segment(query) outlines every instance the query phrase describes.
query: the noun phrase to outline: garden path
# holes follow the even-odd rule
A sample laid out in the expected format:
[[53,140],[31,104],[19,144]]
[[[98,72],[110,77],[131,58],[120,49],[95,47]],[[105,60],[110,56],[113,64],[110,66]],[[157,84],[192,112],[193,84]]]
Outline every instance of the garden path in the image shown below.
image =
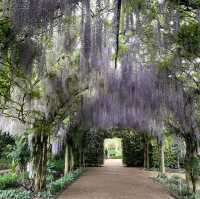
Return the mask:
[[123,167],[120,160],[106,160],[104,167],[94,168],[89,168],[87,172],[85,172],[83,176],[66,189],[57,199],[173,199],[171,197],[163,186],[153,182],[153,180],[149,177],[152,177],[153,173],[144,170],[139,168],[129,168]]

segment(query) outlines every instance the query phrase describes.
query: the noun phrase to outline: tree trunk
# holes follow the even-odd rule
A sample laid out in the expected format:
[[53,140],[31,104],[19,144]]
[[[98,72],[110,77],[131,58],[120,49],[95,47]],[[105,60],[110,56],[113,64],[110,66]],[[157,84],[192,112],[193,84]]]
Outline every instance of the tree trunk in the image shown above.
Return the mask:
[[82,160],[83,168],[85,168],[86,167],[85,162],[85,153],[83,152],[82,156]]
[[66,142],[65,155],[65,162],[64,175],[67,175],[69,171],[69,148],[67,143]]
[[145,136],[144,141],[144,168],[149,169],[150,168],[149,157],[149,142],[148,137]]
[[185,170],[185,175],[187,187],[188,193],[190,190],[190,174],[188,170],[186,168]]
[[165,174],[165,164],[164,149],[164,140],[161,140],[160,145],[160,170],[161,176],[164,176]]
[[70,146],[69,150],[70,154],[70,162],[69,160],[70,164],[70,171],[73,171],[74,167],[74,156],[72,147]]
[[115,69],[117,68],[117,64],[119,51],[119,41],[120,29],[121,13],[122,1],[120,0],[115,0],[116,7],[115,16],[114,15],[115,19],[115,30],[116,42],[115,40],[116,44],[115,57]]
[[33,167],[33,161],[30,161],[27,166],[27,170],[29,178],[32,179],[34,178]]
[[180,169],[180,158],[178,153],[177,160],[177,169]]
[[83,153],[81,149],[79,151],[79,167],[82,168],[83,166]]
[[191,179],[192,187],[193,192],[196,192],[196,185],[198,180],[198,176],[197,175],[193,170],[193,165],[191,164],[194,159],[198,157],[198,147],[197,140],[196,138],[191,136],[191,134],[187,134],[187,136],[185,136],[186,148],[185,162],[186,178],[187,183],[188,187],[189,190],[190,188],[190,181]]
[[48,137],[49,136],[44,133],[36,133],[33,137],[33,164],[34,182],[34,188],[35,192],[39,192],[43,190],[44,187],[45,189],[46,176],[47,158],[47,151]]
[[147,141],[147,152],[146,150],[147,154],[146,159],[147,157],[146,164],[147,164],[146,167],[148,170],[150,168],[150,164],[149,151],[149,141]]
[[144,144],[144,169],[147,168],[147,154],[146,141]]

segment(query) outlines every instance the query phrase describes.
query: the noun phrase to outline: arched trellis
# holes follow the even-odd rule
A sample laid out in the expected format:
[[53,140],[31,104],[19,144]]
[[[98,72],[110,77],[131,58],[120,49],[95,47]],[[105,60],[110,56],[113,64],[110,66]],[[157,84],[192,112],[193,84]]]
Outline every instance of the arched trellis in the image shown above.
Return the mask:
[[[190,95],[185,90],[182,84],[173,77],[174,73],[168,70],[157,71],[157,63],[162,61],[161,57],[165,55],[170,44],[164,44],[162,29],[159,18],[155,19],[149,14],[147,19],[142,11],[152,5],[148,2],[144,2],[137,5],[123,1],[115,1],[117,10],[115,16],[117,32],[113,35],[107,19],[112,16],[113,12],[110,13],[111,5],[105,0],[101,6],[98,0],[95,6],[96,13],[92,13],[92,2],[88,0],[82,1],[16,1],[12,0],[10,13],[5,13],[11,22],[10,39],[15,45],[5,42],[5,59],[1,58],[4,64],[7,57],[11,55],[12,66],[17,72],[22,70],[22,76],[12,74],[16,84],[11,88],[15,91],[10,95],[15,101],[10,101],[6,105],[7,110],[3,112],[4,116],[18,118],[26,127],[40,131],[38,140],[42,139],[44,133],[51,134],[54,128],[55,123],[62,121],[69,115],[81,121],[80,123],[88,128],[100,127],[105,129],[115,127],[127,127],[136,129],[140,132],[152,132],[162,138],[162,130],[167,116],[168,122],[171,127],[186,139],[188,151],[187,156],[188,160],[197,156],[197,146],[199,135],[199,127],[196,120],[194,102]],[[60,51],[67,54],[67,61],[56,53],[52,56],[58,57],[58,71],[54,71],[54,66],[57,70],[56,63],[48,59],[52,54],[48,51],[57,51],[55,42],[52,49],[48,49],[50,40],[63,41],[64,30],[71,39],[64,41],[76,48],[71,52]],[[165,18],[163,26],[176,34],[179,30],[178,13],[165,3],[159,2],[157,7],[159,16],[166,8],[168,14]],[[150,53],[145,42],[146,26],[150,24],[150,33],[157,46],[153,55],[153,60],[146,56],[146,52]],[[80,21],[68,20],[72,18],[81,18],[81,30],[80,35],[76,36],[74,31],[69,33],[68,28],[75,28]],[[115,58],[119,63],[115,69],[112,58],[114,43],[117,43],[117,52]],[[45,88],[41,97],[32,87],[37,85]],[[68,58],[74,53],[75,49],[79,49],[78,61]],[[173,67],[182,62],[175,57],[170,57]],[[122,41],[119,45],[119,32],[122,28]],[[35,75],[39,78],[33,83],[30,79],[34,79]],[[46,37],[43,42],[39,39],[41,35]],[[128,13],[124,12],[124,6],[129,8]],[[13,103],[17,104],[18,108],[13,108]],[[22,49],[19,55],[16,48]],[[74,61],[77,69],[73,69]],[[7,9],[8,2],[4,0]],[[72,42],[77,36],[77,42]],[[120,16],[121,8],[124,13]],[[36,189],[42,189],[40,185]],[[65,65],[64,69],[59,67]],[[100,9],[105,5],[105,9]],[[64,59],[64,64],[60,63]],[[48,128],[43,128],[44,124]],[[54,31],[58,33],[56,36]]]

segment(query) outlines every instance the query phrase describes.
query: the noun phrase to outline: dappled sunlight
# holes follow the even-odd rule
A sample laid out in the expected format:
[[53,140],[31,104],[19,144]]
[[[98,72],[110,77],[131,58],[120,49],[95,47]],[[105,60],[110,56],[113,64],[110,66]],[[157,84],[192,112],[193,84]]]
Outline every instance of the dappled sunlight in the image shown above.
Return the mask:
[[114,167],[112,166],[117,167],[123,167],[122,159],[105,159],[104,162],[104,166],[107,167]]

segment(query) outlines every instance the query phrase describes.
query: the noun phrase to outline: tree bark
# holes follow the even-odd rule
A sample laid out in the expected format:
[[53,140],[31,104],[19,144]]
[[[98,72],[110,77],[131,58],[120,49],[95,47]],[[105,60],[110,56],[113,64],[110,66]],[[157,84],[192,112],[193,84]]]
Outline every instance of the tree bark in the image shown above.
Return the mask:
[[165,174],[165,163],[164,148],[164,140],[161,140],[160,145],[160,170],[161,176],[164,176]]
[[85,153],[83,152],[82,156],[82,160],[83,168],[85,168],[86,167],[85,162]]
[[116,44],[115,57],[115,69],[117,68],[117,64],[119,51],[119,42],[120,26],[121,10],[122,5],[122,1],[120,0],[115,0],[116,7],[115,20],[116,25],[115,23],[116,28],[115,26],[116,42],[115,40]]
[[39,192],[43,190],[45,188],[46,178],[47,159],[47,149],[48,139],[48,135],[44,133],[36,133],[33,137],[33,164],[34,182],[34,188],[35,192]]
[[70,171],[73,171],[74,167],[74,156],[72,147],[70,146],[69,150],[70,154],[70,162],[69,160],[70,164]]
[[27,170],[29,178],[32,179],[34,178],[33,167],[33,161],[30,161],[27,166]]
[[187,134],[187,136],[185,136],[186,148],[185,162],[186,178],[187,183],[188,187],[189,190],[190,188],[190,180],[192,184],[192,188],[193,192],[196,192],[196,185],[198,180],[198,176],[193,171],[193,165],[191,165],[191,163],[194,159],[198,157],[198,144],[196,138],[192,137],[191,134]]

